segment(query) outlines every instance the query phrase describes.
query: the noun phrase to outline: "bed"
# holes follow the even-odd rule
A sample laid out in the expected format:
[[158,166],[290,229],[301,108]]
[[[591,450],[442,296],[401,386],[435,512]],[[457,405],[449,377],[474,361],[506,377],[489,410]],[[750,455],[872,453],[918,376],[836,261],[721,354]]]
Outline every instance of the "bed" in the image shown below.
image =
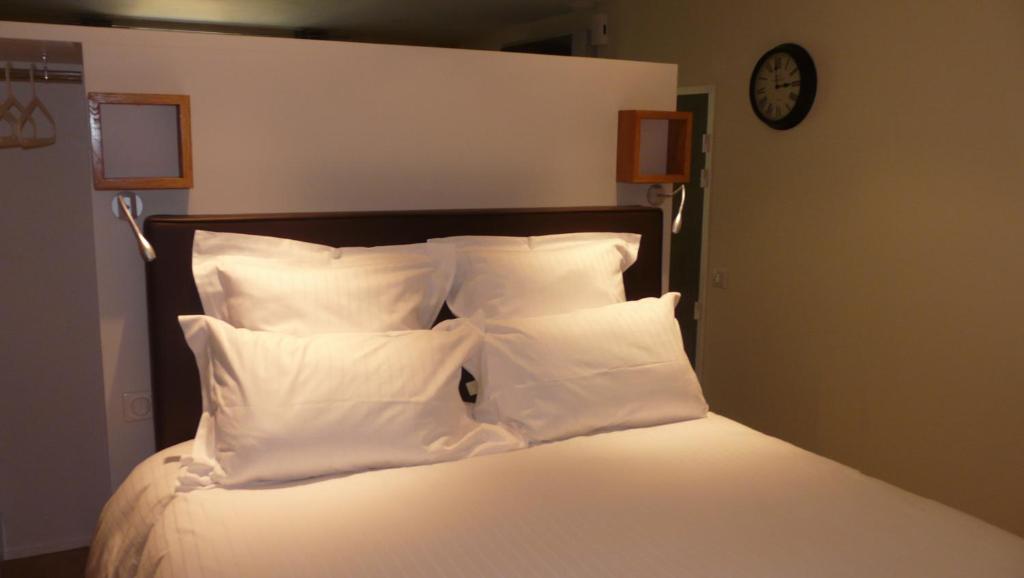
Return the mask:
[[134,470],[104,508],[90,554],[88,576],[228,577],[423,576],[742,576],[747,577],[844,576],[1024,577],[1024,540],[967,515],[901,490],[710,412],[701,418],[571,436],[522,449],[429,464],[371,470],[246,487],[217,487],[191,492],[176,491],[181,463],[191,454],[203,404],[196,365],[182,335],[176,316],[203,312],[190,267],[193,235],[198,229],[284,237],[335,246],[397,245],[450,235],[535,235],[599,231],[640,234],[639,255],[622,277],[630,301],[660,296],[662,215],[657,209],[603,208],[149,218],[145,230],[159,257],[147,270],[157,452]]

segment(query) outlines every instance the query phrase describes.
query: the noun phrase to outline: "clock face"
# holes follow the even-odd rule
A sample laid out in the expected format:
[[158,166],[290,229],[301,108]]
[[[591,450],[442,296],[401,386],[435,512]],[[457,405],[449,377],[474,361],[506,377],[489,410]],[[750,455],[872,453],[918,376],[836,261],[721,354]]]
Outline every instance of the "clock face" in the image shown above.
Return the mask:
[[754,87],[757,108],[765,118],[776,121],[786,117],[793,109],[798,101],[801,89],[801,75],[800,70],[792,56],[783,52],[777,52],[764,61],[756,72]]
[[793,128],[805,117],[810,110],[815,97],[817,82],[816,70],[812,59],[806,50],[795,44],[783,44],[774,48],[761,57],[755,66],[750,81],[749,95],[751,105],[756,115],[770,127],[781,130]]

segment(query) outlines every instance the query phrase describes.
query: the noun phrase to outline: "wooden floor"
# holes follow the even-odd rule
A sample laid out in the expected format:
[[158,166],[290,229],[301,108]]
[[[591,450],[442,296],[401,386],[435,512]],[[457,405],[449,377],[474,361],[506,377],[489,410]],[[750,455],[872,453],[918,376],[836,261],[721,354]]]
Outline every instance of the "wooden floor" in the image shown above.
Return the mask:
[[0,562],[0,578],[83,578],[88,552],[88,547],[66,551],[37,556],[22,558]]

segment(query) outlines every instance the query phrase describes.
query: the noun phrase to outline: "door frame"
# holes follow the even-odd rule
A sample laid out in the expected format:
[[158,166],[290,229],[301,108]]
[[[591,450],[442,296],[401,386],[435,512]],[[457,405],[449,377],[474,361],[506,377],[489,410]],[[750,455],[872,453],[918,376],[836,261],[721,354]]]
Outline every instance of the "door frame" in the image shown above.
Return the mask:
[[[709,273],[708,268],[710,215],[713,181],[712,163],[714,146],[715,87],[711,85],[695,85],[691,86],[678,86],[676,95],[683,95],[706,94],[708,99],[707,130],[709,145],[705,155],[705,167],[693,167],[692,170],[705,169],[707,177],[703,189],[703,205],[699,283],[699,307],[698,314],[695,371],[699,379],[703,377],[702,373],[704,364],[704,339],[708,317]],[[694,146],[700,146],[698,139],[694,138]]]

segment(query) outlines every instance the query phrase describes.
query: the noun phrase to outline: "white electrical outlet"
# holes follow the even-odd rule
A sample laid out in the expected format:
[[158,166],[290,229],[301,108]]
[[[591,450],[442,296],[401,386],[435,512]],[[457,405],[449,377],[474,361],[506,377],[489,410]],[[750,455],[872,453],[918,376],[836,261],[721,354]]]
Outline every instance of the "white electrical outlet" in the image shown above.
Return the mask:
[[146,420],[152,418],[152,401],[150,392],[129,392],[122,394],[122,403],[123,417],[124,421],[129,422]]

